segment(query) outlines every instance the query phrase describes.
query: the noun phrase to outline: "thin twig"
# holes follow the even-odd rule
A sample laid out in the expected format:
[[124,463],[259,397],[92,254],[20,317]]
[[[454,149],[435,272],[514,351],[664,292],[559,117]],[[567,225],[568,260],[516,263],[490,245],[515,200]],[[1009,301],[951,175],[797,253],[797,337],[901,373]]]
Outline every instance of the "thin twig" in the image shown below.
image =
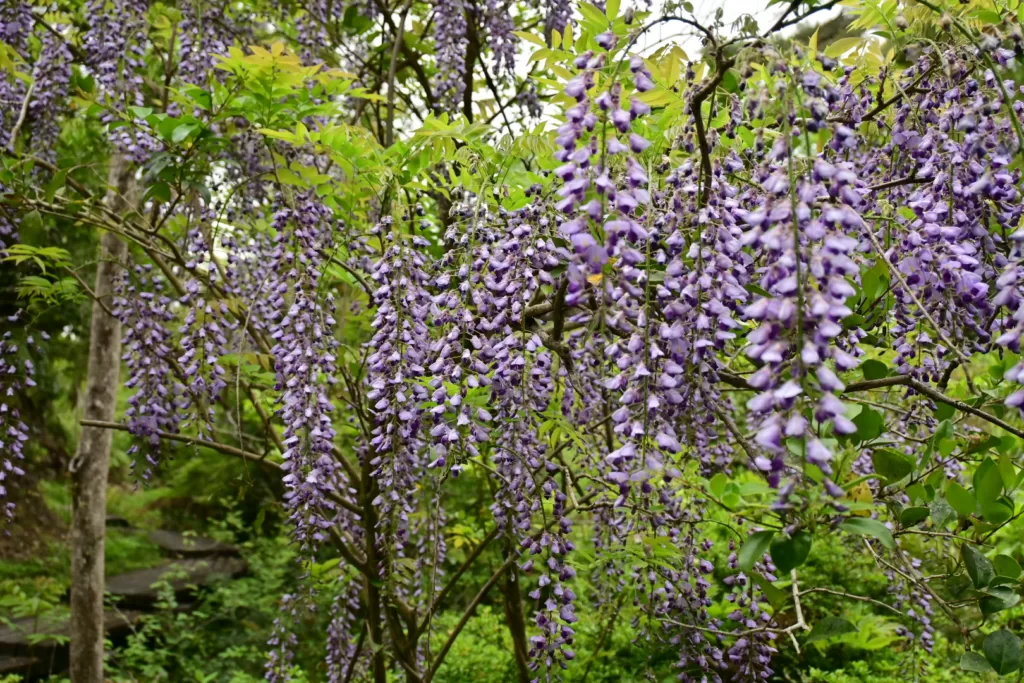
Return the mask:
[[933,181],[929,178],[919,178],[913,175],[885,182],[880,184],[866,187],[866,190],[870,192],[874,192],[905,185],[918,184],[923,184]]
[[896,613],[902,617],[905,616],[903,612],[892,606],[873,598],[822,587],[816,587],[800,591],[800,595],[807,595],[813,593],[824,593],[853,600],[870,603]]
[[74,269],[67,267],[66,269],[78,283],[86,292],[90,298],[98,304],[106,314],[112,318],[116,317],[109,307],[97,296],[89,286],[77,273]]
[[27,117],[27,113],[30,102],[35,86],[34,80],[28,88],[22,103],[18,118],[11,131],[8,143],[9,150],[13,153],[15,149],[16,142],[19,131]]

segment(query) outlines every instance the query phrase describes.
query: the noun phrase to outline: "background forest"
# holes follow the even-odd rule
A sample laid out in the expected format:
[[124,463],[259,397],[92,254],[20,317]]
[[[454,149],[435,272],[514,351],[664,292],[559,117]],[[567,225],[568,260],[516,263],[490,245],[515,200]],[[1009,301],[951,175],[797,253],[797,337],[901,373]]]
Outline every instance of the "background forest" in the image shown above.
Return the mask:
[[728,11],[687,2],[422,0],[0,0],[0,676],[0,681],[441,681],[784,681],[798,683],[1022,680],[1024,380],[1024,201],[1024,4],[1015,0],[795,0]]

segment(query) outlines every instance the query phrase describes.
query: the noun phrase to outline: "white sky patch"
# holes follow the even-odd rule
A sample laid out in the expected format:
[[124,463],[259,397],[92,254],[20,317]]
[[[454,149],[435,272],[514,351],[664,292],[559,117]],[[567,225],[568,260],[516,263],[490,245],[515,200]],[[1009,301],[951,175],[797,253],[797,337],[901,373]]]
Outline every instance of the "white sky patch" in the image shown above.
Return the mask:
[[[752,16],[757,22],[762,32],[774,24],[790,4],[784,1],[768,8],[766,0],[692,0],[694,8],[694,18],[706,27],[713,24],[716,11],[722,9],[723,32],[728,36],[732,25],[746,15]],[[639,53],[646,54],[665,44],[677,44],[692,58],[696,58],[702,51],[700,35],[695,29],[676,22],[657,25],[638,41]],[[821,24],[837,16],[842,12],[838,7],[814,14],[805,21]],[[652,2],[650,20],[662,16],[663,2]],[[787,28],[784,34],[792,33],[796,27]]]

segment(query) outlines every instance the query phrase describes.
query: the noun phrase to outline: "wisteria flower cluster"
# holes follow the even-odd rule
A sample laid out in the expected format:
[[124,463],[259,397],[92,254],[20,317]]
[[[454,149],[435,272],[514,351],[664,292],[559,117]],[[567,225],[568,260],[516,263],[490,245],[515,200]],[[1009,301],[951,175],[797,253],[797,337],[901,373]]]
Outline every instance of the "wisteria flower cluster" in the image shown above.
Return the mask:
[[[992,31],[906,45],[907,66],[859,67],[840,52],[744,35],[729,40],[698,24],[707,51],[698,63],[667,49],[637,53],[636,45],[654,25],[595,6],[544,3],[538,23],[575,38],[557,46],[537,38],[547,75],[508,96],[536,114],[543,91],[558,123],[500,137],[473,115],[477,38],[486,34],[497,80],[486,79],[498,99],[514,81],[518,44],[508,5],[439,0],[431,5],[432,60],[418,62],[409,41],[380,54],[388,97],[366,92],[365,53],[351,51],[352,74],[305,66],[282,49],[230,52],[213,77],[211,55],[249,27],[222,26],[194,7],[183,9],[178,78],[204,87],[184,136],[158,135],[165,117],[113,128],[112,141],[144,168],[148,202],[122,223],[138,252],[124,269],[112,308],[125,328],[123,354],[132,396],[124,418],[151,475],[172,437],[269,465],[282,478],[285,504],[304,569],[335,553],[340,559],[326,637],[328,678],[432,681],[461,630],[488,593],[503,606],[521,680],[554,681],[579,658],[578,623],[596,613],[627,613],[637,640],[670,655],[680,681],[766,681],[777,675],[774,654],[823,622],[814,601],[824,593],[880,606],[898,622],[902,648],[932,650],[944,614],[973,648],[968,602],[988,617],[1015,604],[1014,581],[979,549],[1015,519],[1024,386],[1024,248],[1019,87],[1003,77],[1016,41]],[[126,102],[144,106],[144,8],[133,2],[98,3],[83,45],[112,118]],[[885,571],[889,592],[873,598],[800,582],[814,543],[825,536]],[[314,2],[302,16],[297,46],[309,60],[339,31],[369,17],[389,25],[376,4],[341,10]],[[293,628],[318,597],[305,587],[285,595],[269,646],[268,679],[287,680],[298,642]],[[491,564],[458,626],[444,634],[432,621],[483,556]],[[394,117],[411,122],[394,82],[406,67],[424,88],[422,128],[395,144]],[[59,42],[45,43],[37,78],[65,76],[70,57]],[[266,453],[254,454],[241,434],[242,404],[262,430]],[[477,534],[460,531],[467,489],[487,519]],[[929,581],[936,575],[972,584],[976,595],[952,599]],[[9,384],[17,391],[30,368],[5,340]],[[4,24],[4,34],[25,44],[20,18]],[[16,473],[19,446],[6,449],[0,465]],[[26,430],[0,408],[18,445]],[[777,26],[802,18],[794,2]],[[876,55],[866,39],[850,50]],[[857,629],[837,616],[828,628]],[[370,107],[375,126],[359,126]]]

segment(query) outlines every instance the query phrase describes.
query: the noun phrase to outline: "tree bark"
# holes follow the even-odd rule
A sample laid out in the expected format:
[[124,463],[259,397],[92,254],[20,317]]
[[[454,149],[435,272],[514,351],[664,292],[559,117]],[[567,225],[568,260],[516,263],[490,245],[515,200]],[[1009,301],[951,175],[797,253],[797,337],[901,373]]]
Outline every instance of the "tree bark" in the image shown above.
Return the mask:
[[[505,574],[503,589],[504,599],[504,610],[508,629],[513,641],[519,683],[529,683],[532,677],[529,665],[525,618],[523,613],[519,571],[517,566],[513,565]],[[506,558],[516,551],[506,538],[505,549]]]
[[[70,643],[70,675],[72,683],[102,683],[104,679],[104,597],[106,492],[113,430],[97,427],[82,427],[76,454],[69,467],[72,480],[72,505],[73,513],[71,535],[72,555]],[[111,299],[118,270],[127,253],[127,247],[115,234],[107,232],[101,237],[92,311],[84,411],[84,419],[110,422],[114,417],[120,380],[121,326],[119,320],[107,314],[100,302]],[[129,210],[134,181],[133,169],[127,160],[115,153],[111,161],[107,202],[116,213],[123,214]]]
[[370,475],[369,454],[364,454],[362,465],[362,479],[364,488],[362,492],[363,518],[365,542],[364,550],[366,559],[367,571],[364,575],[364,591],[367,610],[368,632],[372,651],[371,664],[371,672],[374,683],[386,683],[387,675],[383,631],[383,620],[380,588],[376,578],[380,569],[376,536],[377,515],[373,503],[378,491],[376,481]]

